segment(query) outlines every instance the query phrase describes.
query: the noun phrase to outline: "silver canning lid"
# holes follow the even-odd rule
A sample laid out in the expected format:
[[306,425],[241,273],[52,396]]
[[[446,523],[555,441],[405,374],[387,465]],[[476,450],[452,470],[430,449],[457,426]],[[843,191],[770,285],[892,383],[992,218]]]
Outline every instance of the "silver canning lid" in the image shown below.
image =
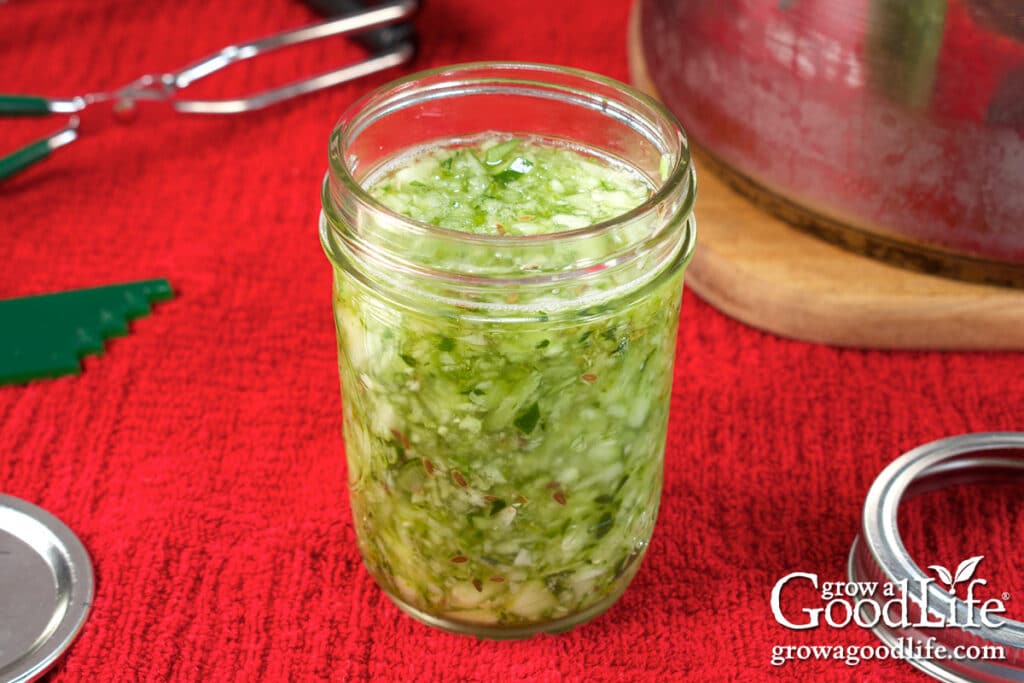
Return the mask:
[[93,597],[93,569],[85,549],[77,537],[58,519],[40,508],[12,496],[0,495],[0,682],[21,683],[35,680],[48,670],[75,638],[86,619]]
[[[848,573],[851,581],[874,581],[919,586],[929,578],[910,556],[900,536],[897,524],[897,511],[902,502],[919,494],[959,484],[990,482],[1024,481],[1024,433],[997,432],[971,434],[934,441],[907,452],[884,469],[870,489],[865,502],[861,535],[854,541],[849,558]],[[926,611],[922,606],[923,593],[909,590],[912,603],[917,613],[913,622],[950,621],[949,616],[955,615],[955,624],[978,624],[970,627],[920,628],[907,624],[888,625],[883,619],[873,630],[882,641],[891,647],[897,647],[902,638],[923,645],[929,640],[952,650],[958,646],[1002,646],[1006,659],[997,660],[909,659],[910,663],[937,679],[953,683],[984,681],[1024,681],[1024,623],[989,614],[987,620],[992,627],[983,625],[979,607],[958,598],[932,582],[927,589]]]

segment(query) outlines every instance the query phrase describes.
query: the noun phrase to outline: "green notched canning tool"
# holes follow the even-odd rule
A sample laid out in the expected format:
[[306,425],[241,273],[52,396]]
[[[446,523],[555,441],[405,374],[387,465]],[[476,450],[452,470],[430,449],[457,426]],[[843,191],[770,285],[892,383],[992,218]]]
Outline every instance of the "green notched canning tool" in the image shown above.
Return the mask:
[[149,314],[153,302],[169,300],[174,295],[167,279],[156,279],[4,300],[0,300],[0,385],[24,383],[31,380],[79,373],[81,356],[103,353],[105,339],[128,334],[128,320]]
[[135,118],[139,103],[153,102],[169,106],[176,112],[188,114],[234,114],[261,109],[279,102],[336,85],[404,63],[412,57],[415,45],[407,32],[394,33],[394,40],[377,40],[372,43],[370,56],[364,60],[301,80],[240,98],[200,100],[179,98],[178,92],[195,82],[236,62],[253,58],[277,49],[339,35],[360,32],[356,39],[373,37],[373,30],[411,17],[417,7],[417,0],[393,0],[370,7],[347,12],[328,20],[245,43],[229,46],[176,72],[144,75],[118,90],[81,95],[68,99],[53,99],[29,95],[0,95],[0,116],[43,116],[53,114],[67,114],[71,116],[65,127],[0,159],[0,181],[49,156],[52,151],[76,140],[82,131],[100,127],[111,121],[129,122]]

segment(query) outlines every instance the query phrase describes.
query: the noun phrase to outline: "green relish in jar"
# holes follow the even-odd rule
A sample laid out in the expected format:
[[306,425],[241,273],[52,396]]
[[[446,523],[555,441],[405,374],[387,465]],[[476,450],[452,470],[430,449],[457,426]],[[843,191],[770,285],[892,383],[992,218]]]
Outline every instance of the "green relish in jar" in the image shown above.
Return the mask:
[[[619,91],[667,130],[626,128],[643,141],[623,141],[619,129],[608,146],[523,127],[512,132],[487,128],[484,120],[475,131],[434,130],[381,154],[379,140],[360,145],[351,137],[371,135],[374,123],[394,115],[387,88],[362,102],[331,138],[332,171],[325,186],[321,235],[332,262],[350,499],[360,549],[369,572],[401,608],[429,624],[486,637],[518,637],[570,628],[610,607],[630,582],[651,539],[659,501],[683,269],[693,249],[692,172],[679,126],[661,108],[613,81],[559,69],[587,86]],[[408,108],[458,112],[460,93],[408,105],[415,77],[396,89]],[[553,71],[529,65],[477,65],[458,76],[488,81],[492,70]],[[442,74],[426,74],[427,87]]]

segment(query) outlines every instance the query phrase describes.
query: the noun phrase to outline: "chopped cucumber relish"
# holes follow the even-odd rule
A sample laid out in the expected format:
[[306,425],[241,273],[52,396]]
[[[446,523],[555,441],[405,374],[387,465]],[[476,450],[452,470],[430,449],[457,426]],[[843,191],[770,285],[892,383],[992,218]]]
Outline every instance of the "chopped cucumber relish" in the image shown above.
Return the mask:
[[650,194],[650,185],[642,174],[631,168],[586,156],[575,150],[518,138],[505,139],[493,138],[476,145],[428,150],[410,159],[370,186],[370,193],[391,210],[419,221],[451,229],[482,234],[534,235],[581,228],[616,217],[640,205]]
[[[518,322],[468,318],[441,304],[427,301],[419,311],[398,306],[341,268],[335,268],[335,302],[351,500],[358,541],[368,569],[397,601],[454,627],[500,636],[502,629],[561,628],[610,604],[631,580],[651,538],[658,504],[683,272],[676,270],[628,301],[584,314]],[[643,201],[651,190],[640,174],[582,153],[526,140],[498,138],[474,146],[442,147],[394,162],[368,189],[392,209],[422,221],[473,232],[536,233],[578,227],[619,215]],[[574,287],[560,288],[563,309],[578,307]]]

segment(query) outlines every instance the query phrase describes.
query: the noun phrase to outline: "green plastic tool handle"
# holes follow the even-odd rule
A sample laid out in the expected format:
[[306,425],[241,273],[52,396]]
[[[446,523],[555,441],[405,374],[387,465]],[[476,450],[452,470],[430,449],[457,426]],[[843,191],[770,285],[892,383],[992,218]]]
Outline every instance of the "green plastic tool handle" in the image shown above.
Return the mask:
[[17,116],[21,115],[30,116],[45,116],[51,113],[49,106],[49,100],[40,96],[0,94],[0,116]]
[[[48,138],[44,138],[23,147],[6,156],[0,158],[0,180],[7,178],[21,170],[45,158],[51,153],[52,149]],[[50,115],[49,100],[40,96],[0,94],[0,116],[43,116]]]
[[49,156],[51,149],[48,138],[44,138],[19,149],[12,153],[0,159],[0,181]]

